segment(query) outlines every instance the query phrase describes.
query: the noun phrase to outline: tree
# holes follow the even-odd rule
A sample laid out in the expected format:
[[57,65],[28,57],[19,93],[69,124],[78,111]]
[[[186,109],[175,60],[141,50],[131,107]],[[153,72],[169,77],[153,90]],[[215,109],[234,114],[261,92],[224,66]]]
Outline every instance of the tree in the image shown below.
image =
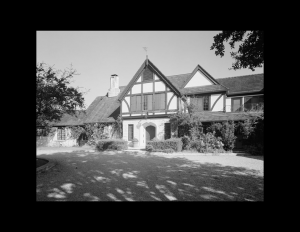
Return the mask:
[[230,69],[234,69],[235,70],[243,68],[248,68],[254,71],[256,67],[261,67],[264,62],[264,36],[263,31],[224,31],[214,36],[214,42],[211,47],[210,50],[216,49],[215,54],[223,57],[225,48],[224,46],[224,42],[230,40],[229,44],[233,50],[236,42],[241,42],[241,43],[237,52],[230,52],[231,56],[235,61]]
[[83,92],[81,92],[76,88],[68,86],[72,77],[78,73],[72,67],[68,70],[64,70],[63,72],[59,70],[55,70],[51,67],[47,67],[44,63],[37,63],[36,68],[36,125],[38,126],[49,127],[49,123],[54,122],[60,120],[63,114],[66,113],[73,115],[75,114],[77,108],[82,109],[84,108],[84,103]]

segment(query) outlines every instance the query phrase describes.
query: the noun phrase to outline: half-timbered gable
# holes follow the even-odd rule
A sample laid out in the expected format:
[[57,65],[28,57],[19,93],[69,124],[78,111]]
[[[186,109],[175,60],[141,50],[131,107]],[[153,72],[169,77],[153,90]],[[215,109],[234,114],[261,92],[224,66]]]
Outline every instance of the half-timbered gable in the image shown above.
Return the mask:
[[121,113],[123,118],[130,117],[145,117],[145,115],[149,116],[150,118],[157,115],[167,115],[171,113],[175,113],[179,108],[179,102],[180,92],[176,88],[154,65],[150,60],[146,60],[128,85],[119,99],[122,103],[121,104]]

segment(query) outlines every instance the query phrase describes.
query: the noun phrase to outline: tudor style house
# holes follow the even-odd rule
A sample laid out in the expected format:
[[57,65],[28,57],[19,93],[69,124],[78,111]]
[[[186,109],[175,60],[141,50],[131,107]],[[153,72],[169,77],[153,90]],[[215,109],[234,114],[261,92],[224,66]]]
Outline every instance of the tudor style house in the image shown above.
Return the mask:
[[[123,122],[123,134],[121,137],[129,142],[137,139],[140,148],[145,148],[146,142],[154,138],[163,139],[167,139],[176,135],[176,131],[171,128],[169,116],[177,112],[187,112],[186,105],[190,103],[194,103],[197,114],[200,114],[202,123],[220,122],[229,120],[242,121],[254,114],[244,112],[259,105],[263,105],[264,99],[264,74],[258,74],[215,79],[205,70],[198,64],[191,73],[170,76],[166,76],[147,58],[140,67],[127,86],[119,86],[119,77],[115,74],[110,77],[110,88],[106,96],[100,96],[96,98],[88,108],[84,116],[76,117],[65,116],[62,121],[53,125],[58,128],[56,137],[61,139],[60,144],[68,144],[61,135],[67,125],[82,125],[89,123],[114,122],[120,114]],[[109,132],[111,128],[107,128]]]

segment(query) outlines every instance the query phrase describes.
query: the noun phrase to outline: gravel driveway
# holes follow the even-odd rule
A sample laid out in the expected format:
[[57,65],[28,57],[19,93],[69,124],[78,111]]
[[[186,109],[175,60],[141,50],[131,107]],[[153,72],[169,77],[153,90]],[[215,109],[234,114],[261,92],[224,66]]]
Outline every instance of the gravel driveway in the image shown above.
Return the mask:
[[263,160],[238,156],[206,156],[180,153],[172,154],[144,154],[137,152],[96,152],[88,148],[84,151],[78,148],[61,148],[55,150],[49,149],[36,150],[38,157],[47,159],[56,163],[55,167],[43,173],[37,174],[37,201],[260,201],[264,200],[263,191],[264,187],[263,174]]

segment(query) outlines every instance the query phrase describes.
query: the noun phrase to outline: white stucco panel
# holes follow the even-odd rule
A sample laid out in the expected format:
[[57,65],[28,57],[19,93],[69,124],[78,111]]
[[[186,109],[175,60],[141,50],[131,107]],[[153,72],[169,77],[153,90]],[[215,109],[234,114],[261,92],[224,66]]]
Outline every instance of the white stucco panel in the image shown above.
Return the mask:
[[169,92],[167,94],[167,103],[168,105],[171,98],[174,94],[175,93]]
[[144,83],[143,86],[143,93],[152,92],[153,92],[153,83]]
[[177,96],[174,96],[173,99],[172,99],[170,104],[169,107],[170,111],[172,109],[177,109]]
[[156,119],[142,119],[124,120],[123,123],[123,139],[127,141],[128,141],[128,124],[133,124],[134,126],[134,138],[137,138],[139,141],[139,146],[141,147],[145,147],[146,145],[146,139],[145,128],[150,125],[154,126],[155,128],[155,136],[159,139],[164,139],[164,123],[168,123],[169,122],[169,118],[158,118]]
[[130,107],[130,97],[125,97],[125,99],[127,102]]
[[137,82],[141,82],[141,75],[138,80],[137,81]]
[[136,94],[141,93],[141,84],[135,84],[132,88],[132,94]]
[[160,91],[165,91],[166,86],[165,85],[163,82],[155,82],[155,92]]
[[[213,94],[215,95],[211,95],[211,103],[210,108],[212,107],[214,103],[216,102],[216,103],[214,107],[212,110],[213,111],[223,111],[224,97],[223,95],[218,99],[219,96],[222,94]],[[217,99],[219,100],[217,102],[216,101]]]
[[122,104],[122,113],[129,112],[128,106],[127,105],[123,99]]
[[154,74],[154,78],[155,80],[159,80],[159,79],[156,74]]
[[199,71],[198,70],[195,74],[187,84],[185,87],[185,88],[188,87],[205,86],[206,85],[213,85],[213,83]]

